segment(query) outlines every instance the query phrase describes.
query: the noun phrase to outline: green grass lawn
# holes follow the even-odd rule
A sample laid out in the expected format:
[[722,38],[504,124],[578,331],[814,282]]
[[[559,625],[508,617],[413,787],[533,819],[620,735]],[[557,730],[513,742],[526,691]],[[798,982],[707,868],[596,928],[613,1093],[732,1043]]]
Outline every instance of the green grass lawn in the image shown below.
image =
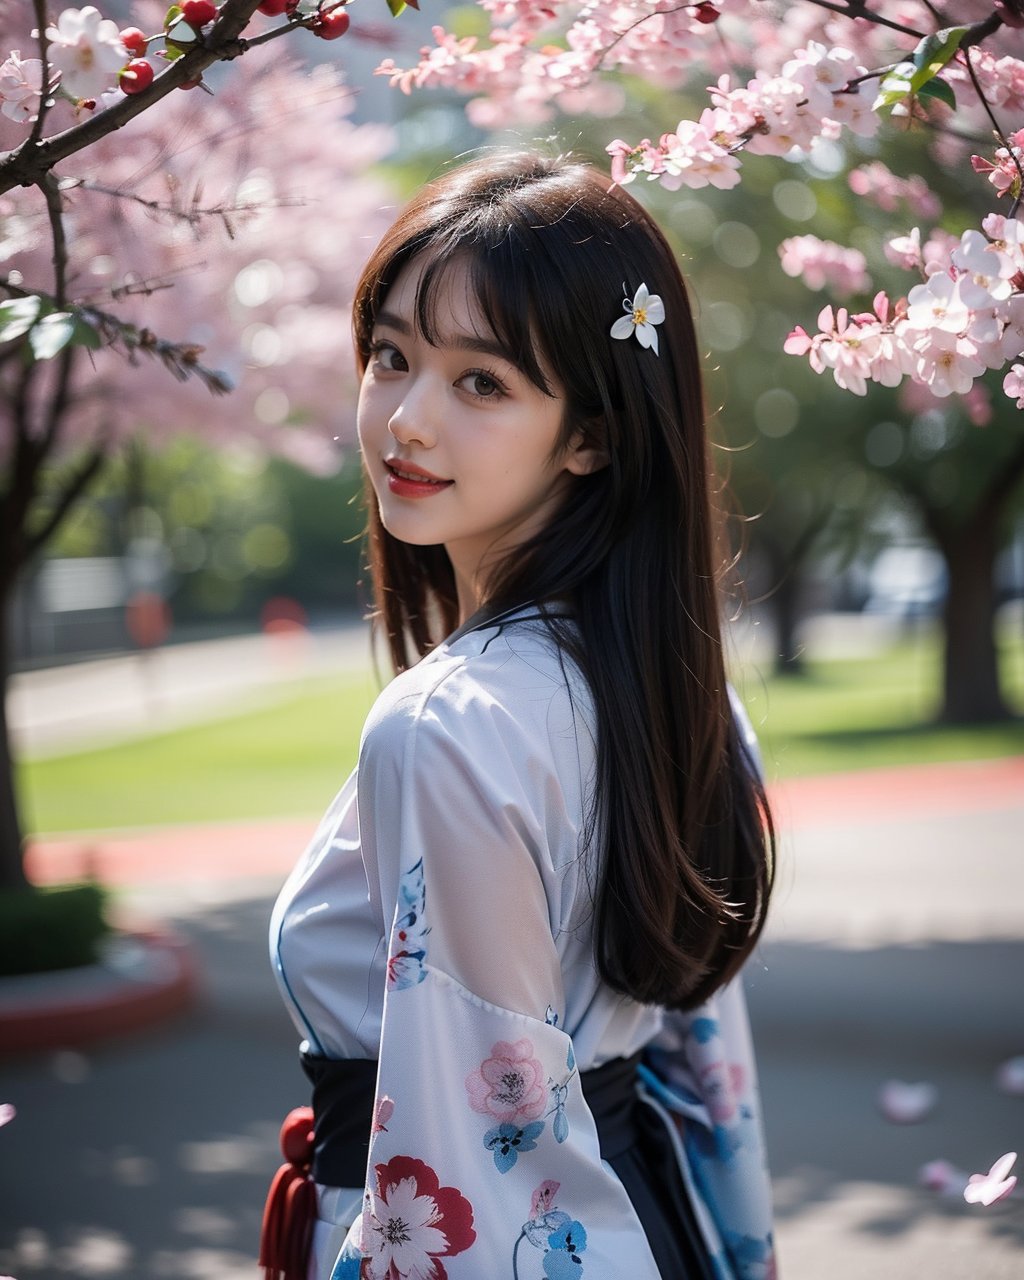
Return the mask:
[[[34,832],[55,832],[285,816],[315,816],[324,809],[355,761],[361,725],[377,689],[371,674],[318,682],[292,689],[276,704],[245,714],[112,747],[25,763],[19,772],[25,827]],[[922,633],[876,658],[811,663],[801,677],[764,677],[752,669],[739,672],[735,680],[761,738],[769,778],[908,763],[1024,754],[1024,719],[1006,725],[950,728],[931,723],[938,703],[939,653],[936,636]],[[1024,716],[1024,642],[1018,639],[1004,651],[1005,686],[1017,710]]]

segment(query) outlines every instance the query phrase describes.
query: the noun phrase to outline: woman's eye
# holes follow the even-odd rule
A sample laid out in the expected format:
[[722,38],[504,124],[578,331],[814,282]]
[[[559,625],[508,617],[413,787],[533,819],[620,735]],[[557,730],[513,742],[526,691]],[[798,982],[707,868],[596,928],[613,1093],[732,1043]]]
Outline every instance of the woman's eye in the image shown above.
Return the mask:
[[459,383],[474,395],[480,398],[497,398],[503,394],[503,387],[495,378],[481,371],[471,371],[463,376]]
[[374,343],[371,349],[374,360],[383,370],[404,372],[408,371],[408,365],[403,355],[393,344],[385,342]]

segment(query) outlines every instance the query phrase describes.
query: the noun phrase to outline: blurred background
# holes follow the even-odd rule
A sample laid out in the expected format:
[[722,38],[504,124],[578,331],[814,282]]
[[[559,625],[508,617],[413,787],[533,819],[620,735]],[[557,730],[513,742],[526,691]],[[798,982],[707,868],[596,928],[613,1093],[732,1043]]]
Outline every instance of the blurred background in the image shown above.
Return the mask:
[[[18,1110],[0,1134],[0,1269],[29,1277],[250,1277],[281,1116],[305,1098],[293,1031],[278,1004],[265,954],[272,897],[354,760],[362,721],[382,681],[372,661],[360,535],[364,525],[346,308],[359,267],[397,206],[443,163],[474,147],[538,137],[471,125],[461,98],[396,93],[372,73],[384,50],[402,64],[427,40],[431,17],[407,12],[396,25],[382,20],[331,46],[310,38],[281,58],[211,77],[222,117],[183,101],[161,125],[137,121],[103,162],[144,196],[154,182],[173,210],[162,215],[82,189],[76,269],[103,283],[129,269],[143,308],[166,287],[162,324],[199,331],[212,367],[228,368],[239,389],[221,400],[173,380],[156,364],[124,374],[78,362],[61,445],[39,470],[16,549],[5,555],[6,718],[29,881],[39,886],[93,878],[121,934],[160,925],[191,959],[198,983],[185,1008],[154,1027],[95,1040],[86,1033],[33,1049],[0,1042],[0,1098]],[[880,273],[882,214],[835,182],[852,158],[828,143],[803,164],[751,164],[740,189],[674,196],[653,185],[638,192],[667,228],[692,284],[708,369],[707,399],[737,571],[727,604],[731,670],[761,739],[782,839],[776,915],[747,980],[761,1059],[784,1277],[1019,1277],[1024,1218],[1016,1197],[986,1212],[964,1204],[955,1184],[1023,1141],[1024,1086],[1005,1065],[1024,1055],[1024,871],[1024,459],[1013,402],[980,384],[965,399],[872,387],[864,399],[845,394],[781,351],[789,328],[824,302],[775,269],[776,245],[803,230],[859,246]],[[622,137],[641,136],[651,120],[693,115],[701,94],[622,79],[597,117],[561,118],[547,128],[556,144],[601,160],[612,117]],[[0,210],[3,252],[25,272],[47,253],[40,213]],[[62,976],[44,973],[0,977],[0,1018],[50,998]],[[108,945],[94,971],[145,984],[154,955]],[[915,149],[912,163],[953,212],[966,197],[943,169]],[[935,1087],[892,1106],[888,1081]],[[215,227],[190,217],[200,176]],[[473,6],[450,19],[466,35],[481,26]]]

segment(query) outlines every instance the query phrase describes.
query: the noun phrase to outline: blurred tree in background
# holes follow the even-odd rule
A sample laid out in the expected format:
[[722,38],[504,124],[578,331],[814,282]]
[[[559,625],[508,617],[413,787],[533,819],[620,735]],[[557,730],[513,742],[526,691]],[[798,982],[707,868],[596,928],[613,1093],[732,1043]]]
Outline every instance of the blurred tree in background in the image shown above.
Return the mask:
[[[1023,463],[1024,345],[1024,244],[1014,231],[1024,178],[1024,64],[1018,57],[1024,0],[866,6],[857,0],[779,5],[750,0],[627,0],[599,9],[577,0],[505,0],[461,8],[413,65],[380,67],[402,91],[434,87],[469,96],[465,118],[492,141],[523,140],[556,118],[562,144],[586,132],[592,155],[607,151],[617,182],[643,181],[657,212],[689,253],[704,338],[714,361],[709,396],[751,539],[776,584],[782,658],[793,658],[800,569],[826,547],[850,555],[859,538],[877,536],[896,495],[943,551],[949,575],[944,716],[955,721],[1005,716],[992,633],[994,557],[1019,497]],[[162,11],[143,1],[133,13],[155,36],[122,33],[93,9],[67,10],[52,28],[42,0],[30,9],[43,38],[31,39],[29,7],[0,13],[6,57],[0,80],[0,267],[0,395],[6,407],[0,549],[0,608],[18,572],[49,542],[112,457],[141,434],[148,447],[124,452],[129,511],[113,540],[166,536],[182,609],[246,610],[298,569],[294,549],[315,504],[307,497],[285,512],[297,472],[254,458],[257,449],[326,475],[335,471],[353,419],[346,289],[387,220],[394,193],[365,174],[390,146],[389,131],[351,123],[345,86],[330,67],[303,68],[279,53],[278,38],[302,27],[331,40],[350,26],[345,0],[263,0],[227,0]],[[20,840],[7,755],[0,756],[0,847],[8,881],[20,880]],[[452,132],[420,129],[427,154],[402,156],[405,179],[457,151]],[[222,460],[184,448],[155,461],[148,450],[185,432],[228,451]],[[818,331],[788,330],[808,308],[800,284],[824,291]],[[217,96],[176,91],[199,85],[208,72]],[[981,219],[1003,192],[1007,218]]]

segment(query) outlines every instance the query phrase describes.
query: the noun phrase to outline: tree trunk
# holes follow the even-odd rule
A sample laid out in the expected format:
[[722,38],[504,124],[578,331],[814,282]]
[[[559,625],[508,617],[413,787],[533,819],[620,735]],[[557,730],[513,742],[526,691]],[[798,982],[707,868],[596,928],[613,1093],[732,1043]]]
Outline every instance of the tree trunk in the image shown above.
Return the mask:
[[792,564],[783,569],[775,587],[772,598],[774,609],[776,632],[776,646],[774,667],[776,674],[801,674],[805,668],[803,649],[797,642],[796,632],[800,617],[800,600],[802,585],[801,565]]
[[994,622],[996,604],[994,578],[994,568],[998,545],[997,529],[1000,512],[994,504],[978,511],[970,522],[955,531],[947,531],[939,541],[948,571],[948,592],[944,611],[945,641],[941,720],[956,724],[992,722],[1010,718],[1011,714],[1000,689]]
[[6,710],[6,697],[9,674],[9,649],[8,618],[10,589],[0,592],[0,890],[24,888],[27,884],[23,866],[23,840],[18,812],[14,781],[14,761],[9,738]]

